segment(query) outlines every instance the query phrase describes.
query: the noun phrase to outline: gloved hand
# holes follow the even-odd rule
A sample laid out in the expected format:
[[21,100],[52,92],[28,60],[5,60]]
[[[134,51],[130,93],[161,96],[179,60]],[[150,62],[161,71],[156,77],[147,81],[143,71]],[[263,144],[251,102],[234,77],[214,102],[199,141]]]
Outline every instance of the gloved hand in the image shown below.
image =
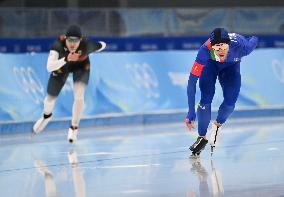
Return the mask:
[[74,52],[70,52],[67,57],[67,61],[70,62],[75,62],[79,60],[80,56],[80,54]]
[[194,112],[188,112],[187,117],[186,115],[185,123],[188,129],[190,130],[194,128],[194,125],[196,117],[196,113]]

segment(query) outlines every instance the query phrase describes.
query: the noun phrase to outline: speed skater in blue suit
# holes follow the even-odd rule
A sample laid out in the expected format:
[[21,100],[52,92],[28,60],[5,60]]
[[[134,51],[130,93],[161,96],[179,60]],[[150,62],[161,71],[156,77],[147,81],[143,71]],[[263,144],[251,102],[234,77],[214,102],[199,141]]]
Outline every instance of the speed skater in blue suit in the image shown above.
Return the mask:
[[211,154],[218,143],[219,134],[222,126],[233,112],[239,95],[241,84],[241,79],[240,68],[241,58],[248,55],[256,48],[258,41],[257,37],[253,36],[248,38],[236,33],[230,33],[224,28],[215,28],[210,34],[210,38],[201,46],[199,50],[189,76],[187,89],[188,101],[188,113],[185,120],[186,125],[189,130],[193,129],[196,117],[195,105],[196,84],[199,78],[199,86],[201,94],[201,98],[197,108],[198,132],[199,135],[196,141],[190,148],[192,155],[197,156],[205,147],[208,142],[206,136],[211,118],[211,105],[215,92],[215,86],[217,77],[222,89],[224,99],[219,108],[216,120],[212,123],[210,139],[209,139],[211,146]]

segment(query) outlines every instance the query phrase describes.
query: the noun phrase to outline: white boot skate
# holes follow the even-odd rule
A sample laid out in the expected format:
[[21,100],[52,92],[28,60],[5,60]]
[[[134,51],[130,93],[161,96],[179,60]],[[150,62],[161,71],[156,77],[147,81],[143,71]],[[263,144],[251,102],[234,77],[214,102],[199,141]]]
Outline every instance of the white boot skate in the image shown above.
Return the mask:
[[71,126],[68,131],[68,135],[67,138],[70,143],[72,143],[77,140],[77,137],[78,127],[75,127]]
[[218,145],[220,140],[219,141],[220,136],[221,124],[220,124],[215,121],[212,123],[211,130],[210,140],[211,150],[211,155],[213,154],[214,148]]
[[42,132],[47,125],[51,119],[51,114],[47,116],[45,115],[38,120],[37,121],[34,125],[33,128],[33,132],[34,134],[38,134],[38,133]]

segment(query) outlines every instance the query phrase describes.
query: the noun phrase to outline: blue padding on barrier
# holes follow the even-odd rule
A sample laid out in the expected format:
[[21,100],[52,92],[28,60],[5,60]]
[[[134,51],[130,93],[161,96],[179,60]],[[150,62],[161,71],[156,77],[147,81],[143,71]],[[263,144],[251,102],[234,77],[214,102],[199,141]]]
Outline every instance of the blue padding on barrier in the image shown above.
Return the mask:
[[[178,109],[184,109],[188,107],[186,91],[188,76],[197,51],[158,51],[154,52],[147,52],[99,53],[90,55],[91,65],[91,71],[89,83],[85,95],[85,108],[83,116],[93,116],[101,114],[118,113],[127,114],[131,113],[140,114],[144,114],[152,111]],[[37,120],[42,114],[44,96],[45,98],[49,74],[46,70],[46,65],[47,53],[33,55],[21,54],[0,54],[0,121],[14,121],[21,122]],[[284,49],[260,49],[254,51],[252,54],[242,60],[241,68],[242,76],[242,86],[236,107],[260,107],[283,106],[284,88],[283,90],[284,74],[283,57]],[[53,113],[54,119],[72,116],[73,94],[72,88],[73,84],[72,76],[70,75],[57,100]],[[223,101],[223,93],[220,85],[216,82],[216,89],[212,107],[218,107]],[[200,101],[200,91],[197,87],[196,102]]]
[[[178,111],[174,111],[160,112],[141,114],[134,114],[130,115],[120,114],[100,116],[96,116],[89,118],[85,118],[81,120],[80,127],[84,128],[89,127],[98,127],[109,126],[107,127],[116,126],[127,126],[134,125],[153,124],[162,123],[179,122],[183,122],[186,115],[186,110],[180,110]],[[284,108],[262,108],[260,109],[243,109],[234,111],[230,118],[244,118],[267,117],[271,117],[284,116]],[[8,122],[6,123],[0,123],[0,135],[13,134],[27,133],[31,132],[34,122]],[[54,130],[67,129],[70,125],[70,119],[62,119],[60,120],[55,120],[50,122],[46,129],[48,131]],[[215,118],[217,115],[217,111],[212,111],[212,118]]]
[[[175,37],[98,37],[91,37],[91,39],[98,40],[104,40],[107,44],[106,51],[146,51],[169,50],[185,50],[198,49],[208,38],[208,36],[179,36]],[[57,39],[55,38],[31,38],[27,39],[11,38],[0,38],[0,52],[5,53],[18,53],[35,52],[40,53],[49,51],[53,42]],[[258,47],[263,48],[284,48],[284,35],[257,35],[259,39]]]

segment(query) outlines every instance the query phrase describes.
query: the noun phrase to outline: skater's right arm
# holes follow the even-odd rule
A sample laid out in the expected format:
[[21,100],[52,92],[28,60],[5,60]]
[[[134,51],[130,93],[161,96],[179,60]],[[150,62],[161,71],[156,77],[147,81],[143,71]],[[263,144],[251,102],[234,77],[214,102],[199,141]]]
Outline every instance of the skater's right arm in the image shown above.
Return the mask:
[[189,75],[187,88],[188,104],[188,113],[186,117],[186,124],[189,129],[191,129],[193,128],[193,124],[192,124],[196,117],[195,106],[195,100],[196,88],[196,84],[202,72],[202,70],[209,58],[209,52],[208,47],[206,44],[209,42],[207,41],[206,43],[202,45],[198,52],[196,59],[191,69],[190,75]]
[[59,69],[66,64],[65,57],[64,57],[60,59],[59,58],[59,52],[54,50],[50,50],[47,62],[47,68],[48,72],[52,72],[57,70]]
[[59,40],[55,41],[50,50],[47,62],[47,68],[48,72],[52,72],[57,70],[59,69],[66,64],[66,59],[67,58],[63,57],[59,59],[60,54],[59,54],[62,49],[63,45],[62,43],[63,43],[65,39],[66,38],[61,36],[60,35]]

